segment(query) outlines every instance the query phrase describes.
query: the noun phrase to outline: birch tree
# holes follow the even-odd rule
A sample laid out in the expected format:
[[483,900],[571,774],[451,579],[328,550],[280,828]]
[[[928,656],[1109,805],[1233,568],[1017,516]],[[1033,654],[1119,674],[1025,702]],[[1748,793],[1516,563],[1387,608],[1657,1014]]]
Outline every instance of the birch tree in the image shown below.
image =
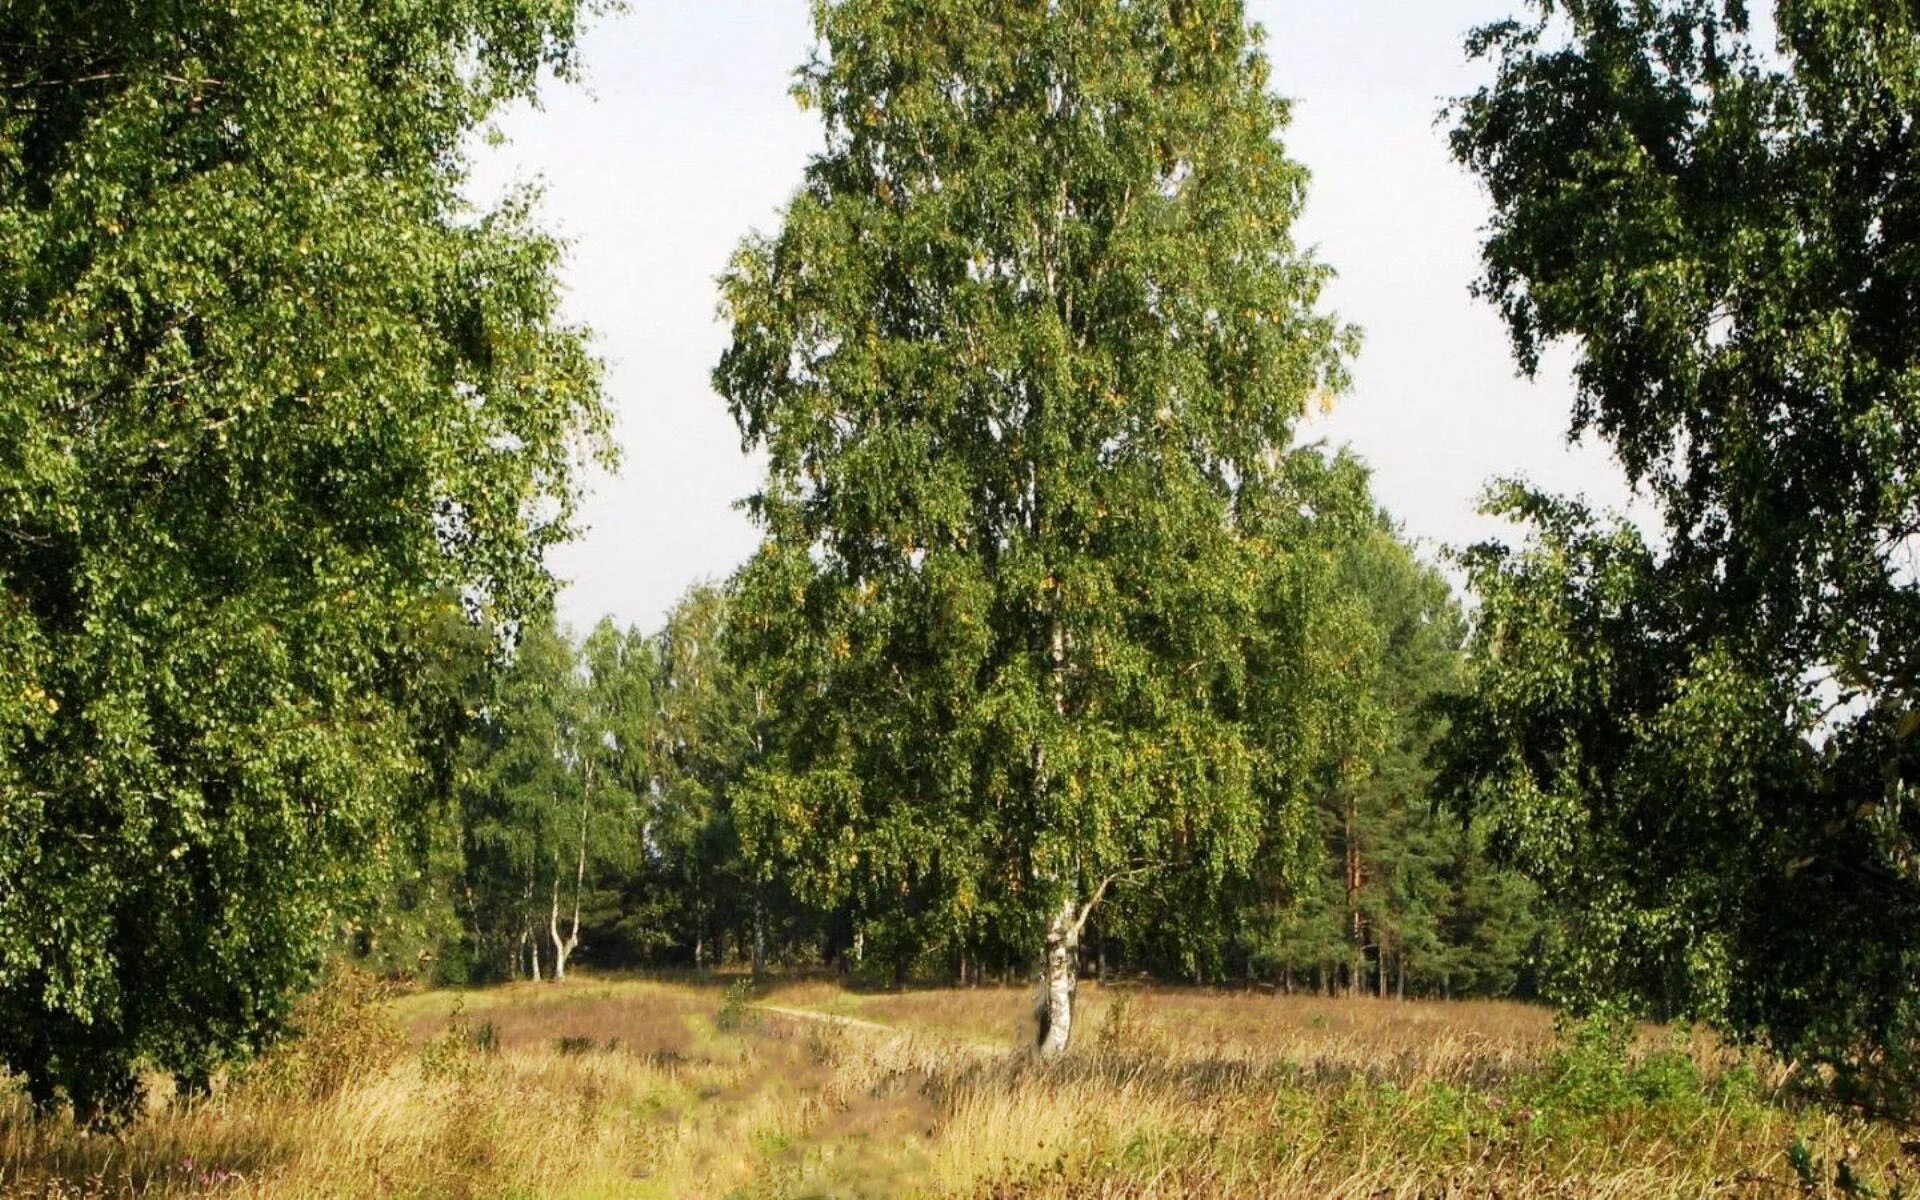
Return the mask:
[[[622,630],[604,617],[580,644],[573,686],[576,695],[573,743],[567,755],[573,778],[570,794],[575,810],[566,822],[575,834],[570,882],[563,864],[554,874],[549,921],[554,979],[564,980],[572,953],[580,947],[583,906],[599,902],[602,876],[627,868],[639,860],[644,800],[651,787],[650,743],[656,714],[653,694],[654,656],[651,641],[637,630]],[[570,887],[567,933],[561,933],[562,895]]]
[[1282,463],[1305,405],[1339,387],[1350,334],[1317,307],[1327,272],[1291,240],[1307,177],[1276,139],[1288,108],[1271,94],[1257,35],[1234,0],[836,0],[815,5],[818,51],[800,74],[799,98],[822,116],[827,141],[774,234],[745,241],[722,283],[733,336],[714,377],[748,444],[768,455],[767,484],[749,503],[765,542],[742,576],[734,634],[777,721],[735,801],[743,837],[759,863],[820,903],[846,902],[903,943],[1015,936],[1042,965],[1038,1046],[1055,1055],[1069,1043],[1080,936],[1102,899],[1157,872],[1192,871],[1217,880],[1245,867],[1271,808],[1292,808],[1303,750],[1263,732],[1279,672],[1251,675],[1266,587],[1287,555],[1256,516],[1286,490]]
[[1448,754],[1459,799],[1498,823],[1504,845],[1564,907],[1568,973],[1580,998],[1620,992],[1658,1009],[1712,1018],[1797,1060],[1830,1068],[1843,1089],[1911,1112],[1920,1087],[1920,480],[1920,254],[1920,15],[1907,3],[1783,0],[1765,7],[1722,0],[1558,0],[1476,33],[1472,47],[1493,62],[1493,83],[1460,103],[1454,148],[1493,200],[1482,287],[1508,321],[1518,362],[1530,370],[1557,340],[1572,348],[1577,388],[1573,427],[1604,438],[1658,520],[1658,537],[1518,485],[1498,488],[1492,504],[1530,530],[1523,547],[1482,546],[1467,561],[1482,602],[1472,694],[1457,710]]
[[439,701],[420,688],[436,622],[454,602],[491,629],[539,606],[550,588],[542,553],[568,530],[577,460],[604,427],[595,365],[555,307],[556,246],[530,226],[523,202],[476,214],[461,201],[468,136],[502,102],[531,93],[541,69],[570,65],[579,12],[571,0],[430,0],[402,5],[301,0],[105,0],[87,5],[23,0],[0,6],[0,965],[0,1056],[43,1107],[66,1100],[90,1120],[132,1112],[142,1062],[202,1085],[219,1063],[270,1038],[325,942],[437,777]]
[[752,686],[742,679],[729,651],[732,592],[729,586],[704,583],[689,589],[673,608],[654,640],[656,717],[653,727],[653,793],[647,832],[659,890],[673,894],[680,913],[680,936],[693,966],[701,969],[719,962],[720,938],[752,921],[753,878],[743,867],[732,807],[733,790],[752,759],[758,734]]
[[473,925],[476,955],[503,955],[502,972],[508,977],[544,978],[555,961],[546,948],[556,916],[561,861],[571,861],[575,823],[565,819],[577,782],[570,767],[577,722],[575,663],[572,645],[549,619],[526,624],[470,743],[467,776],[461,791],[463,862],[460,890]]
[[619,917],[610,884],[637,859],[642,835],[642,797],[650,787],[649,744],[653,720],[652,651],[647,638],[604,620],[578,645],[549,619],[526,624],[472,742],[461,816],[465,858],[459,890],[467,897],[476,939],[504,955],[506,975],[563,980],[586,927],[617,924]]

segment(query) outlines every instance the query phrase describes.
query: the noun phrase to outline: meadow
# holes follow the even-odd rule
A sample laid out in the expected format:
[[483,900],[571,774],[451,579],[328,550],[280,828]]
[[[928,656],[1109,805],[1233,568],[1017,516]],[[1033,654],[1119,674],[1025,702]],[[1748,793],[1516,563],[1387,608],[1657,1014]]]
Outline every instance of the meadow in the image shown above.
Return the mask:
[[897,1197],[1490,1197],[1903,1196],[1920,1165],[1899,1129],[1797,1097],[1783,1067],[1677,1030],[1592,1024],[1562,1029],[1547,1010],[1518,1003],[1402,1001],[1083,984],[1076,1047],[1061,1061],[1043,1064],[1024,1050],[1033,993],[1025,988],[860,992],[826,981],[592,979],[391,995],[364,977],[340,974],[303,1009],[304,1035],[197,1099],[150,1097],[145,1115],[121,1134],[86,1133],[61,1120],[32,1122],[17,1088],[0,1095],[0,1196],[47,1200],[111,1197]]

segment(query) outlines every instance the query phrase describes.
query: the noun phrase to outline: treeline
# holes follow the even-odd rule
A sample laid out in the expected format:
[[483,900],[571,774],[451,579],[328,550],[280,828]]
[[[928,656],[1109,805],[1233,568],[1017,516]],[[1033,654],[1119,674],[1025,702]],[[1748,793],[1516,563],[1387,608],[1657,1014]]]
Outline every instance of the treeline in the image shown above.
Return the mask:
[[[561,978],[580,960],[602,968],[834,969],[877,981],[1026,982],[1037,968],[1032,947],[991,929],[929,938],[908,907],[808,904],[779,874],[777,849],[742,836],[735,795],[780,723],[731,640],[744,602],[731,582],[693,587],[652,633],[601,622],[581,637],[547,619],[528,623],[496,671],[472,669],[474,729],[463,741],[455,785],[382,899],[348,926],[346,948],[386,973],[442,983]],[[1338,686],[1360,697],[1338,751],[1315,768],[1305,837],[1269,837],[1246,874],[1228,883],[1227,920],[1198,936],[1181,921],[1182,905],[1145,878],[1132,901],[1124,891],[1089,923],[1084,973],[1400,996],[1533,994],[1532,959],[1543,931],[1534,892],[1521,876],[1490,861],[1483,832],[1437,805],[1427,760],[1440,720],[1433,702],[1459,681],[1467,624],[1442,573],[1422,560],[1382,512],[1324,516],[1329,560],[1345,603],[1315,657]],[[1354,459],[1308,451],[1363,506],[1365,474]]]
[[0,5],[0,1059],[41,1108],[125,1120],[153,1070],[194,1091],[274,1037],[327,951],[342,944],[397,971],[449,980],[563,974],[571,964],[831,965],[890,978],[1041,976],[1038,1048],[1064,1053],[1083,970],[1402,994],[1542,991],[1559,1002],[1708,1020],[1857,1101],[1911,1113],[1920,1089],[1920,681],[1920,20],[1911,4],[1778,0],[1765,24],[1718,0],[1542,0],[1469,38],[1493,78],[1454,107],[1453,151],[1492,201],[1483,274],[1526,371],[1561,344],[1573,351],[1575,431],[1597,435],[1640,491],[1647,529],[1517,482],[1490,497],[1525,536],[1466,552],[1473,628],[1380,512],[1355,461],[1298,444],[1303,416],[1345,389],[1359,336],[1324,305],[1330,269],[1291,236],[1307,190],[1255,30],[1237,0],[823,0],[797,90],[824,136],[776,230],[745,238],[718,283],[730,338],[712,382],[766,476],[746,503],[762,542],[726,586],[695,591],[659,632],[554,630],[546,553],[569,534],[582,466],[608,450],[598,363],[558,311],[557,248],[518,198],[479,214],[465,201],[466,149],[500,106],[573,69],[582,8],[569,0],[101,3]]

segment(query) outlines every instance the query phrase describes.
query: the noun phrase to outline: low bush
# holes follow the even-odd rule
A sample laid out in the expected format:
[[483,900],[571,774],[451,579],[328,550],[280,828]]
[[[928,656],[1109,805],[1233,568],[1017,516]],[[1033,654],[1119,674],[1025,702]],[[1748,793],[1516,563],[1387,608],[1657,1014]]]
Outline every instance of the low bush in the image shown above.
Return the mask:
[[758,1027],[758,1015],[751,1009],[755,999],[754,986],[750,980],[740,979],[729,985],[723,995],[721,1006],[715,1016],[715,1026],[723,1032],[735,1032]]
[[381,1075],[401,1056],[406,1041],[389,1004],[392,987],[366,971],[339,959],[328,964],[317,985],[297,1002],[289,1021],[286,1036],[242,1070],[238,1083],[243,1090],[274,1099],[315,1102],[328,1099],[352,1081]]

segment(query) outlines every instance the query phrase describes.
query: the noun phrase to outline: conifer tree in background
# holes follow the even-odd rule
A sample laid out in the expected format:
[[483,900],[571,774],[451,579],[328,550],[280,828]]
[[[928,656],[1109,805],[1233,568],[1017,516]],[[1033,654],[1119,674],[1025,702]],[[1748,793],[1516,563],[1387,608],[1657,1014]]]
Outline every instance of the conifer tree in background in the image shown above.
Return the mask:
[[[1298,635],[1302,648],[1280,660],[1305,664],[1312,689],[1297,710],[1322,726],[1309,739],[1323,750],[1309,785],[1314,811],[1308,838],[1282,827],[1257,855],[1253,873],[1211,958],[1169,964],[1153,947],[1173,940],[1150,923],[1125,950],[1160,962],[1160,969],[1198,979],[1265,975],[1284,990],[1309,987],[1381,994],[1505,993],[1518,984],[1535,936],[1530,889],[1518,873],[1489,864],[1479,848],[1485,834],[1438,810],[1428,752],[1443,725],[1433,703],[1457,683],[1466,626],[1445,577],[1421,560],[1372,498],[1368,470],[1354,455],[1306,447],[1291,458],[1296,491],[1318,498],[1314,511],[1277,513],[1273,537],[1290,547],[1289,602],[1262,619],[1268,630],[1284,624],[1287,606],[1311,617]],[[1159,922],[1178,929],[1178,911]]]
[[1459,684],[1467,626],[1449,585],[1437,570],[1419,560],[1382,512],[1369,530],[1351,543],[1342,565],[1343,583],[1366,609],[1374,646],[1365,656],[1364,685],[1381,718],[1381,732],[1364,767],[1327,791],[1330,832],[1339,857],[1351,989],[1366,990],[1370,973],[1376,995],[1404,994],[1408,985],[1427,993],[1505,993],[1514,986],[1535,940],[1531,887],[1513,871],[1494,867],[1478,850],[1485,833],[1439,810],[1429,752],[1444,726],[1433,703]]
[[541,555],[568,527],[577,455],[603,425],[595,364],[555,314],[554,245],[528,228],[521,204],[476,218],[460,202],[464,139],[500,102],[529,93],[541,68],[570,63],[578,12],[571,1],[106,0],[85,5],[24,0],[0,6],[0,880],[0,1058],[43,1107],[68,1098],[83,1118],[107,1119],[132,1109],[139,1062],[201,1085],[220,1062],[268,1038],[349,899],[365,890],[409,811],[440,783],[452,695],[433,681],[449,605],[490,626],[536,609],[550,589]]
[[1520,363],[1531,368],[1556,338],[1572,342],[1579,390],[1575,427],[1606,439],[1662,525],[1656,539],[1515,485],[1498,490],[1494,506],[1531,528],[1524,548],[1481,547],[1469,564],[1483,607],[1472,683],[1449,736],[1451,786],[1565,907],[1570,990],[1581,1000],[1622,993],[1662,1012],[1704,1015],[1808,1065],[1833,1067],[1844,1090],[1910,1109],[1920,1092],[1920,422],[1920,19],[1912,3],[1782,0],[1772,6],[1772,45],[1760,44],[1746,5],[1728,0],[1578,0],[1535,4],[1540,20],[1491,26],[1474,43],[1498,65],[1494,84],[1461,104],[1454,148],[1487,185],[1494,205],[1484,287],[1507,317]]
[[1069,1039],[1079,937],[1111,889],[1189,871],[1216,882],[1247,867],[1273,810],[1296,814],[1311,748],[1263,734],[1301,698],[1273,691],[1298,673],[1251,670],[1269,581],[1288,549],[1263,535],[1258,511],[1275,502],[1295,421],[1312,396],[1339,385],[1347,335],[1316,307],[1326,272],[1291,243],[1306,175],[1274,139],[1287,108],[1267,93],[1266,63],[1235,0],[839,0],[816,5],[820,52],[803,74],[801,97],[823,115],[828,139],[774,237],[749,239],[722,284],[734,338],[714,376],[749,444],[768,454],[768,482],[751,504],[766,540],[742,578],[736,633],[779,724],[734,803],[755,858],[819,902],[845,901],[912,945],[1001,932],[1044,961],[1041,1048],[1057,1053]]

